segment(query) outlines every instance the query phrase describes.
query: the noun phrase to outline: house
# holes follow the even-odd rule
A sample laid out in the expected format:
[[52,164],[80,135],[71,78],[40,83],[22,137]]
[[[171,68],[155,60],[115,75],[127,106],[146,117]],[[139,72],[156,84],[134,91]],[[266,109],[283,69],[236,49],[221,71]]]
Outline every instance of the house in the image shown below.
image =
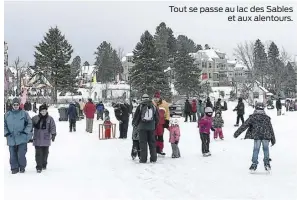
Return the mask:
[[227,65],[225,67],[221,67],[219,70],[219,82],[220,86],[231,86],[234,79],[234,69],[237,63],[237,61],[235,60],[230,61],[232,60],[227,60]]
[[248,101],[250,105],[255,105],[256,102],[261,102],[265,104],[266,104],[267,101],[270,95],[271,97],[273,94],[269,92],[266,88],[262,87],[260,82],[259,81],[255,81],[252,88],[249,92],[249,96]]
[[83,66],[81,69],[80,75],[81,75],[82,80],[82,84],[85,84],[92,81],[93,77],[95,73],[96,66],[94,65],[90,65],[92,66]]
[[129,81],[129,72],[130,70],[134,65],[133,61],[132,63],[133,59],[133,53],[128,53],[122,58],[121,63],[122,61],[123,71],[123,72],[121,76],[122,78],[122,80],[127,81]]
[[194,64],[201,69],[201,73],[202,73],[201,77],[202,81],[206,81],[209,82],[210,86],[220,86],[220,78],[219,73],[220,75],[220,70],[226,69],[227,65],[227,57],[225,53],[219,51],[219,50],[211,49],[209,49],[205,50],[199,50],[198,52],[189,54],[195,59]]

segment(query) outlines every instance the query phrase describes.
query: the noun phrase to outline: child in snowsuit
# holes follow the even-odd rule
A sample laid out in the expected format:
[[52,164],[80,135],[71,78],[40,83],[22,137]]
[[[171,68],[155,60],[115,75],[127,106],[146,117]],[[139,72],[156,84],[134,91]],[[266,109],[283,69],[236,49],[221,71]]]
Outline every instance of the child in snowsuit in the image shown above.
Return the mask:
[[170,144],[171,142],[172,152],[172,158],[179,158],[180,156],[180,151],[178,145],[180,137],[180,129],[178,124],[178,120],[176,119],[174,119],[171,124],[169,128],[170,135],[169,140]]
[[112,124],[110,120],[110,117],[108,116],[106,116],[103,124],[104,126],[104,131],[105,129],[104,136],[105,134],[105,139],[109,139],[111,138],[111,134]]
[[213,126],[215,130],[214,133],[214,139],[217,139],[218,135],[219,137],[222,141],[224,137],[223,134],[222,128],[224,124],[224,120],[222,119],[221,112],[218,111],[215,115],[215,117],[213,119]]
[[161,107],[160,106],[158,110],[159,116],[159,121],[157,126],[155,130],[156,146],[156,150],[158,155],[159,154],[164,156],[166,154],[163,151],[164,145],[164,141],[163,136],[164,132],[165,116],[166,111],[165,108]]
[[202,143],[202,153],[204,157],[210,156],[212,154],[209,152],[210,134],[210,130],[214,131],[215,130],[212,126],[213,121],[212,117],[213,111],[211,107],[206,107],[205,110],[205,115],[199,122],[198,120],[198,124],[200,135],[200,136]]
[[140,153],[139,138],[139,130],[137,126],[134,126],[133,129],[132,134],[133,146],[132,144],[131,156],[133,160],[138,156],[139,157],[140,157]]

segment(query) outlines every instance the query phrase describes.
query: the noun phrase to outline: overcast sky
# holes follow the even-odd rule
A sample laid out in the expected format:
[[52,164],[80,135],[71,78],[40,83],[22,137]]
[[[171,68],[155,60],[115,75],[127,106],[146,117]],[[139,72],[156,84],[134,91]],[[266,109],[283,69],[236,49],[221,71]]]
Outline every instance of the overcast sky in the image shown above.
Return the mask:
[[[185,34],[199,44],[203,45],[207,43],[211,46],[225,52],[231,57],[237,44],[241,42],[253,40],[260,38],[263,42],[271,40],[275,42],[279,48],[284,47],[287,51],[292,56],[297,54],[297,4],[285,4],[280,1],[279,5],[294,6],[294,13],[287,13],[284,15],[291,15],[294,21],[290,22],[228,22],[227,17],[233,14],[223,13],[208,13],[201,15],[198,13],[171,13],[169,5],[184,6],[235,6],[238,4],[232,3],[213,3],[191,2],[187,3],[183,2],[177,3],[161,2],[5,2],[5,23],[4,36],[9,48],[9,62],[11,63],[18,56],[24,61],[33,63],[34,59],[33,54],[35,46],[42,40],[43,36],[48,30],[50,26],[58,26],[67,39],[72,45],[74,49],[73,57],[77,55],[81,56],[83,62],[87,60],[90,64],[94,64],[94,52],[101,42],[105,40],[111,43],[114,48],[122,47],[126,53],[132,52],[142,33],[147,29],[154,35],[156,26],[163,21],[174,31],[175,36],[181,34]],[[240,4],[242,6],[251,6],[256,3]],[[261,3],[262,6],[273,5]]]

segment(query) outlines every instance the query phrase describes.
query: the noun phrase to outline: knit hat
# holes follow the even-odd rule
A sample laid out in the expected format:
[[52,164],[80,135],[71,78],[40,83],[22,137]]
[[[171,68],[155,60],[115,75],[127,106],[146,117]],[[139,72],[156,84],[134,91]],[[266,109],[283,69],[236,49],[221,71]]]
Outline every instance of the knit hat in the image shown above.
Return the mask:
[[43,110],[47,110],[48,109],[47,105],[43,104],[39,107],[39,111]]
[[12,100],[12,104],[16,104],[14,103],[20,104],[20,99],[19,98],[15,98]]
[[161,97],[160,92],[161,91],[157,91],[156,93],[155,91],[154,98],[160,98]]
[[143,94],[141,98],[143,100],[149,100],[149,96],[147,94]]
[[211,107],[206,107],[205,109],[205,113],[213,113],[213,111]]
[[258,102],[255,107],[256,110],[264,110],[265,107],[263,103],[259,102]]

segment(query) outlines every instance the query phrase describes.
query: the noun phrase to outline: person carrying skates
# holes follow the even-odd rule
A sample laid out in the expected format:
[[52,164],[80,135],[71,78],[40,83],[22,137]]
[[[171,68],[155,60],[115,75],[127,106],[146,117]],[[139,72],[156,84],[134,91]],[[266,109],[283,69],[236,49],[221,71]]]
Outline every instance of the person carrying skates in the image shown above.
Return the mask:
[[236,138],[243,132],[247,129],[248,129],[245,136],[245,139],[253,139],[254,141],[254,146],[252,160],[252,164],[250,168],[251,171],[255,171],[257,169],[258,161],[258,156],[260,149],[262,143],[264,155],[264,164],[265,170],[269,171],[271,169],[270,162],[271,160],[269,156],[269,143],[271,140],[272,146],[275,145],[276,141],[273,128],[272,126],[270,117],[265,113],[264,108],[264,104],[262,103],[257,103],[255,107],[255,110],[253,114],[249,116],[249,117],[238,129],[234,134],[234,138]]

